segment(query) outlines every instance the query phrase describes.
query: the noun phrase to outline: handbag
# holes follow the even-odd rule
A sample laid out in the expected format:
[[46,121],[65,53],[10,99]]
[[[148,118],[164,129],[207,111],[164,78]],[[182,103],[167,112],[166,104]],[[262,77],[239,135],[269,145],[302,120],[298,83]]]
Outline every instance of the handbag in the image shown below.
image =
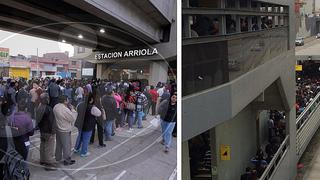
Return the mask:
[[125,108],[131,111],[135,111],[136,107],[137,106],[133,103],[126,103],[125,106]]
[[103,107],[101,99],[103,98],[104,97],[100,98],[101,109],[102,119],[104,121],[106,121],[107,120],[106,115],[106,113],[104,107]]

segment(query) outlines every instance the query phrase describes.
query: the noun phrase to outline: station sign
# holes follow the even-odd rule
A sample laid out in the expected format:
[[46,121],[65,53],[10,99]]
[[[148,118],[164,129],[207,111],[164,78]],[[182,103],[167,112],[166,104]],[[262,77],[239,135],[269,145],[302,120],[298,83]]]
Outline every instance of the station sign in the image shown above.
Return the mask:
[[149,56],[158,55],[158,51],[157,48],[144,48],[140,49],[136,49],[126,50],[116,51],[104,53],[95,54],[95,59],[98,60],[114,59],[125,58],[139,57],[144,56]]

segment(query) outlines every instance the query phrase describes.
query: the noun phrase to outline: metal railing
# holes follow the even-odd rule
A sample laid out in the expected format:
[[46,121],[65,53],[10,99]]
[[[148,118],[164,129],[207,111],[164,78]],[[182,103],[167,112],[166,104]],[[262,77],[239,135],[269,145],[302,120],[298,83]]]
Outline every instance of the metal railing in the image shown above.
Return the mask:
[[274,155],[273,159],[270,162],[264,172],[260,178],[260,180],[266,180],[271,179],[274,174],[276,171],[279,165],[282,161],[286,154],[288,150],[289,142],[289,135],[286,136],[286,137],[275,154]]
[[296,140],[297,154],[298,160],[300,159],[307,146],[315,133],[319,127],[320,123],[320,121],[318,117],[320,114],[320,109],[318,110],[320,103],[320,93],[318,93],[313,100],[299,116],[297,119],[296,123],[297,135]]

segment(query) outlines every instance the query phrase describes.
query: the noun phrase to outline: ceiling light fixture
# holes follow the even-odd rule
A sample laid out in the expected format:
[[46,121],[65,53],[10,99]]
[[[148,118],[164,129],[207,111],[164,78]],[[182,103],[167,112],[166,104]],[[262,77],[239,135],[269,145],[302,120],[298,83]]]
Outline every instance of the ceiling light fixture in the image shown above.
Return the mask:
[[79,39],[83,39],[83,35],[81,34],[79,34],[78,37]]
[[105,29],[101,28],[100,31],[100,33],[105,33]]

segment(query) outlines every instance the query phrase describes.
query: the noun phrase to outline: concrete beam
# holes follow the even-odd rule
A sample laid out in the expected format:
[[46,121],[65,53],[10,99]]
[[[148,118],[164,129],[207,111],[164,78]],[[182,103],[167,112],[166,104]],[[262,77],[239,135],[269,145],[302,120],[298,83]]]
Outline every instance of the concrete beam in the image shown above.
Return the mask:
[[84,28],[79,29],[75,24],[70,24],[70,22],[78,22],[78,20],[76,20],[50,12],[48,10],[32,7],[32,4],[28,5],[22,2],[12,0],[10,1],[0,1],[0,4],[19,10],[25,12],[30,13],[34,15],[43,17],[50,20],[58,22],[62,24],[65,24],[72,27],[81,32],[84,31],[91,34],[95,36],[98,35],[110,40],[115,41],[121,44],[126,45],[131,45],[131,43],[123,39],[116,36],[114,36],[107,32],[104,34],[92,34],[92,32],[87,30]]
[[132,33],[144,40],[150,43],[156,43],[161,41],[163,31],[161,25],[157,24],[149,17],[138,8],[133,2],[125,0],[88,0],[84,1],[64,0],[66,2],[96,16],[100,18]]

